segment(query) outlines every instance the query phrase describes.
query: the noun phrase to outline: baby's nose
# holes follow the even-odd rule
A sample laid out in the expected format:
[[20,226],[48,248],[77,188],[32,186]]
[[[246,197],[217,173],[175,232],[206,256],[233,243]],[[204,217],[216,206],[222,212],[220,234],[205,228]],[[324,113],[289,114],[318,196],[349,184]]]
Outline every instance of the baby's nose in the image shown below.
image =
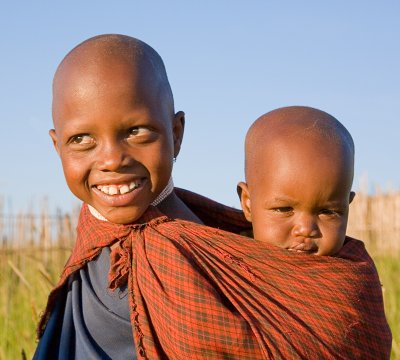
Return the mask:
[[316,218],[312,215],[299,215],[293,227],[293,235],[295,236],[299,236],[307,238],[313,238],[320,237],[321,235],[317,222]]

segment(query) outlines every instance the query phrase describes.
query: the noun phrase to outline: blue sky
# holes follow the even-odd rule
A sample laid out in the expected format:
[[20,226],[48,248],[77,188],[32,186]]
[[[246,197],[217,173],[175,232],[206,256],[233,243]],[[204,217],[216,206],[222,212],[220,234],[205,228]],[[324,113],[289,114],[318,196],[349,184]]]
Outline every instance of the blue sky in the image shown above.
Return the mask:
[[51,82],[56,67],[66,53],[84,39],[102,33],[121,33],[137,37],[153,46],[164,59],[175,98],[176,110],[185,110],[187,123],[182,151],[175,165],[174,176],[175,185],[196,191],[229,205],[239,206],[236,194],[236,183],[243,178],[243,140],[248,127],[260,115],[277,107],[289,105],[308,105],[327,111],[339,119],[352,134],[356,145],[356,174],[354,189],[358,190],[360,179],[367,176],[371,187],[376,185],[383,189],[400,189],[399,145],[400,129],[399,112],[400,84],[400,1],[270,1],[266,0],[138,1],[33,1],[3,1],[0,6],[0,35],[1,39],[0,74],[0,196],[12,211],[34,207],[46,196],[53,208],[57,206],[67,210],[76,202],[64,182],[61,166],[47,133],[51,126]]

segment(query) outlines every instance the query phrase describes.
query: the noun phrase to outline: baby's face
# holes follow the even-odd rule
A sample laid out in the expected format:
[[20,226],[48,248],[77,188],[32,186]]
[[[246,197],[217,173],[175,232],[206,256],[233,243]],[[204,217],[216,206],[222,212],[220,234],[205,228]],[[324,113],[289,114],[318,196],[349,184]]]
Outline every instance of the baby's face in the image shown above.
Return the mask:
[[333,255],[340,249],[344,242],[348,217],[349,204],[354,194],[350,192],[351,188],[351,176],[346,173],[348,166],[346,160],[340,161],[340,155],[334,152],[321,156],[315,150],[316,146],[305,141],[301,145],[295,144],[282,146],[278,144],[266,153],[259,156],[257,165],[259,170],[248,184],[241,183],[242,191],[241,201],[243,209],[248,220],[252,222],[255,239],[269,243],[290,250],[307,252],[319,255]]
[[174,116],[171,109],[162,99],[162,91],[151,85],[151,81],[136,76],[128,66],[116,63],[105,66],[100,65],[88,70],[71,68],[60,75],[59,84],[54,93],[53,112],[55,131],[50,131],[56,148],[61,158],[64,172],[69,187],[76,196],[96,209],[111,222],[123,224],[133,222],[141,216],[149,205],[168,183],[172,169],[173,157],[177,154],[183,131],[183,114]]

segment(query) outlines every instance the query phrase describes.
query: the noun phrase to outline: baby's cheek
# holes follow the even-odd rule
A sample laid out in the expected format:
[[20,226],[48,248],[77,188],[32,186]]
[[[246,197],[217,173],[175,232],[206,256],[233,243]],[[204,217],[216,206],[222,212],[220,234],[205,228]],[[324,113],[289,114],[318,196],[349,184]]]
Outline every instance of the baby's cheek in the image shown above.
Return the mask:
[[269,244],[281,247],[285,247],[288,242],[288,235],[284,228],[277,226],[274,224],[267,222],[259,226],[255,225],[255,223],[253,220],[254,235],[255,239],[265,242]]
[[336,254],[341,248],[343,244],[344,240],[344,235],[343,238],[337,237],[332,237],[330,240],[322,238],[320,242],[319,243],[318,255],[325,256],[331,256]]

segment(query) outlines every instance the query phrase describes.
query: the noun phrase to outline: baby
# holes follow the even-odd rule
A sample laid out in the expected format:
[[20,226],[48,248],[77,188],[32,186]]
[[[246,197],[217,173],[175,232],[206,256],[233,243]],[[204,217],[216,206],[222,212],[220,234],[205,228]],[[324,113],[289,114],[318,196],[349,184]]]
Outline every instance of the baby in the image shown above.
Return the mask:
[[253,226],[254,238],[289,250],[324,255],[333,255],[341,249],[345,239],[349,207],[355,193],[351,191],[354,169],[354,145],[351,135],[340,122],[330,115],[322,111],[307,107],[294,106],[274,110],[262,116],[253,123],[247,134],[245,144],[245,172],[246,182],[239,182],[238,189],[242,208],[247,219]]

